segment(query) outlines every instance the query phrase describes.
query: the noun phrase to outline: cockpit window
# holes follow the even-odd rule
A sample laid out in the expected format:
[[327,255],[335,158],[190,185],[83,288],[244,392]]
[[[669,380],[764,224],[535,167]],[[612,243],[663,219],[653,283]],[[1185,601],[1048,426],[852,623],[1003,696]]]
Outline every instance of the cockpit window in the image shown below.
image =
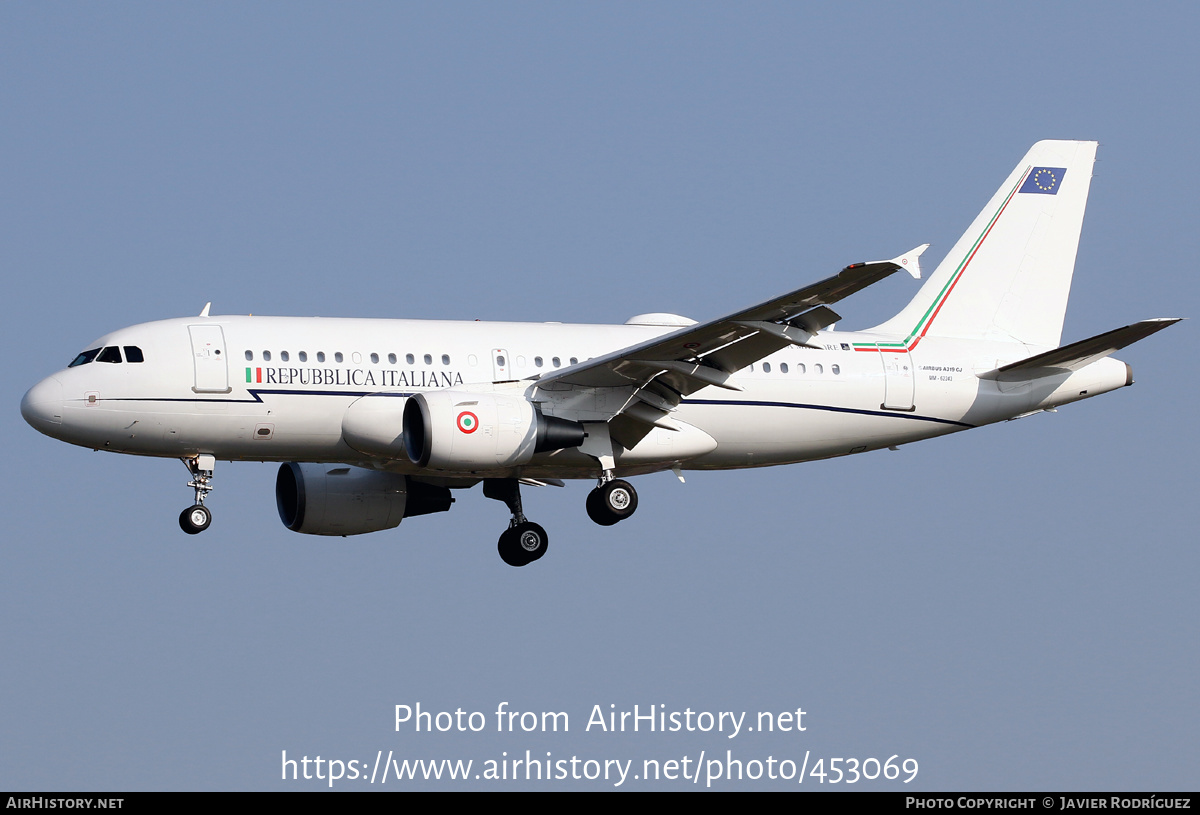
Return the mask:
[[123,346],[123,349],[126,361],[130,363],[140,363],[144,362],[144,358],[142,350],[136,346]]
[[68,367],[74,367],[92,362],[100,351],[100,347],[82,352],[70,363]]
[[97,362],[116,363],[121,363],[122,361],[119,347],[115,346],[112,346],[103,348],[97,357]]

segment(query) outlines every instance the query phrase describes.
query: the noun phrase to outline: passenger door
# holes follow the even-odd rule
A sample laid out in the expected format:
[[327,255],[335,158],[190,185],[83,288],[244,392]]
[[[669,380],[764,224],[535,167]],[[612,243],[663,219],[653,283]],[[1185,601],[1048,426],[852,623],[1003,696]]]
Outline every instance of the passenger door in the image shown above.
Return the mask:
[[221,325],[189,325],[194,365],[194,393],[229,393],[228,371],[223,333]]

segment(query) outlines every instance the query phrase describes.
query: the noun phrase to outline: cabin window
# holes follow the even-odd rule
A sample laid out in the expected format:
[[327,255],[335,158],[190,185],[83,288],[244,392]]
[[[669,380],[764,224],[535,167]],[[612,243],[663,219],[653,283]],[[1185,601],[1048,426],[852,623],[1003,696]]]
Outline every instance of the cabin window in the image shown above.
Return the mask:
[[450,365],[450,356],[447,354],[443,354],[441,357],[442,365]]
[[823,373],[823,366],[819,363],[814,365],[814,373],[818,374],[818,375]]
[[282,362],[289,362],[290,358],[289,352],[285,351],[280,351],[280,358]]
[[413,354],[410,353],[406,355],[406,360],[407,364],[411,365],[415,363],[415,358]]
[[344,359],[343,352],[335,352],[334,359],[336,363],[342,363]]
[[323,364],[326,360],[326,355],[322,350],[317,353],[317,361]]
[[786,375],[789,371],[788,363],[780,363],[780,372]]
[[771,373],[771,364],[768,362],[764,362],[762,367],[765,373]]
[[378,364],[380,359],[378,353],[370,353],[370,359],[372,364]]
[[113,363],[118,363],[122,362],[119,348],[115,346],[103,348],[96,359],[100,362]]
[[396,364],[398,360],[395,353],[389,353],[388,360],[389,364]]
[[262,359],[265,361],[270,361],[272,357],[270,351],[264,350],[262,353]]
[[806,373],[806,365],[803,363],[797,363],[797,372],[802,375]]
[[130,363],[140,363],[144,362],[142,350],[136,346],[124,346],[123,348],[126,361]]
[[577,357],[571,357],[570,360],[570,365],[574,365],[578,363],[578,361]]
[[432,364],[432,355],[427,353],[423,357],[424,362],[427,366]]
[[831,372],[835,375],[840,375],[840,366],[837,364],[833,364],[831,367]]
[[468,362],[470,366],[474,367],[478,365],[478,359],[475,354],[468,355]]
[[540,356],[534,356],[534,363],[535,367],[539,368],[543,367],[543,358]]
[[92,362],[102,349],[96,348],[82,352],[70,363],[68,367],[74,367]]
[[306,351],[299,351],[298,354],[298,358],[300,362],[307,362],[308,356]]
[[497,355],[495,358],[495,362],[497,366],[501,368],[505,367],[506,363],[506,358],[502,355]]
[[244,354],[246,361],[253,361],[254,357],[252,350],[246,350]]
[[555,356],[551,360],[553,367],[557,368],[561,366],[561,362],[559,357]]

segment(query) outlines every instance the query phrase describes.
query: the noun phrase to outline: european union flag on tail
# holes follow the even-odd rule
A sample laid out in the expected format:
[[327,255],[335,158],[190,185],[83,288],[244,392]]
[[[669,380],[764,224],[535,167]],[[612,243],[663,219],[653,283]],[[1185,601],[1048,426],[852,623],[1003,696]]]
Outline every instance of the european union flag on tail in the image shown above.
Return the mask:
[[1035,167],[1030,172],[1024,183],[1018,191],[1020,193],[1028,193],[1053,195],[1058,192],[1065,174],[1065,168],[1043,167]]

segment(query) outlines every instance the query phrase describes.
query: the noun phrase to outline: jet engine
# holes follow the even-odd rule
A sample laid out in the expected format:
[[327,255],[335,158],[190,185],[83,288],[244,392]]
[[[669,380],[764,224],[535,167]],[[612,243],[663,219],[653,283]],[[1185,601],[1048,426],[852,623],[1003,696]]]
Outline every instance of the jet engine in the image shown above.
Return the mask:
[[543,415],[538,407],[523,397],[496,393],[482,393],[442,390],[419,393],[406,400],[403,415],[403,440],[409,459],[418,466],[457,472],[499,469],[527,463],[534,454],[579,446],[586,436],[582,423]]
[[279,467],[276,484],[277,507],[282,522],[291,530],[308,534],[345,536],[394,528],[406,517],[448,510],[453,501],[448,488],[421,483],[402,475],[342,465],[286,462]]
[[401,434],[405,397],[386,393],[378,393],[359,398],[348,407],[342,419],[342,436],[347,445],[368,455],[394,459],[404,457],[404,444]]

